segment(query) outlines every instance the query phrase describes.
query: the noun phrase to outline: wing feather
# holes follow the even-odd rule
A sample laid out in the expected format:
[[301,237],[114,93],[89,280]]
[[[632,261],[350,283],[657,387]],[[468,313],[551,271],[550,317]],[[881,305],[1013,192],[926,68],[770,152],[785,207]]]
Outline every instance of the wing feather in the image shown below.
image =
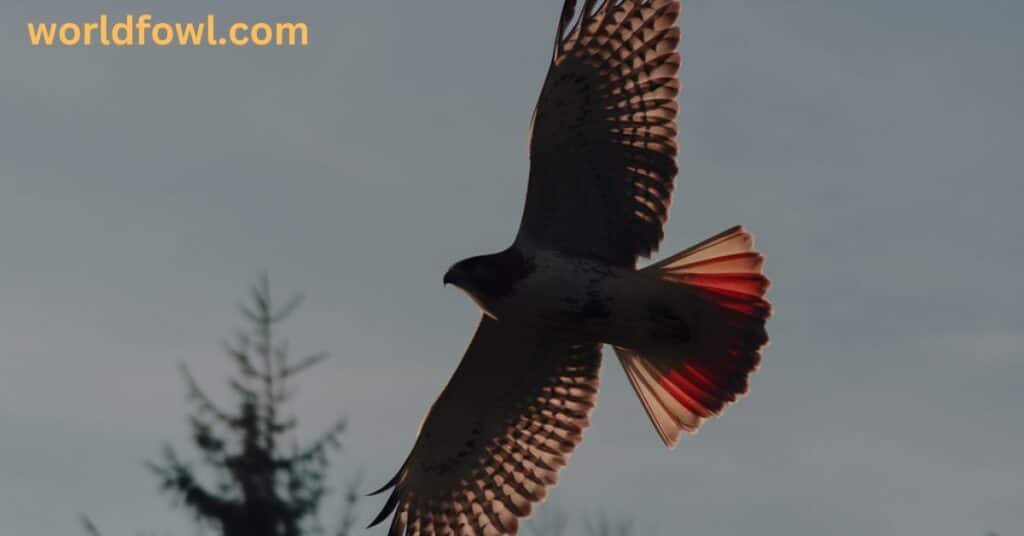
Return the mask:
[[427,415],[411,453],[395,477],[382,490],[393,490],[373,525],[394,515],[389,534],[398,536],[428,534],[514,534],[520,518],[529,515],[534,504],[546,498],[546,488],[557,483],[557,473],[580,442],[596,399],[600,353],[599,344],[577,344],[552,334],[527,333],[484,316],[459,367]]
[[530,143],[531,168],[526,205],[517,241],[572,254],[592,257],[620,266],[635,266],[637,257],[653,254],[663,237],[662,225],[667,219],[678,166],[676,135],[679,55],[676,51],[680,36],[677,20],[680,8],[678,0],[613,0],[585,2],[578,16],[575,2],[570,0],[563,7],[551,66],[535,110]]

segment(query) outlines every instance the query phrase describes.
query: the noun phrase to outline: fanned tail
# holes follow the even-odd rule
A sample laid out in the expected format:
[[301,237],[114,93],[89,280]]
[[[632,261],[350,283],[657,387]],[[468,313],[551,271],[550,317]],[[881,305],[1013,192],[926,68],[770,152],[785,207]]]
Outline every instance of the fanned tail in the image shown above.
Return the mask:
[[760,363],[760,349],[769,341],[764,326],[772,307],[763,297],[770,283],[762,272],[764,257],[753,249],[753,237],[738,225],[638,272],[645,281],[645,287],[655,289],[646,308],[647,338],[628,348],[616,347],[617,355],[663,442],[671,448],[675,446],[681,431],[696,432],[704,419],[718,415],[725,406],[747,392],[749,375]]

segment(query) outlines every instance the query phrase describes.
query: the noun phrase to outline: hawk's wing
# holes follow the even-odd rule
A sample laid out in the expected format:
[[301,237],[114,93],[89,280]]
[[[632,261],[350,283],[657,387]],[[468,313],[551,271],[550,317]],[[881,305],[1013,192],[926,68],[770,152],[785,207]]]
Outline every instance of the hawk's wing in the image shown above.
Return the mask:
[[395,487],[374,526],[395,511],[390,535],[423,534],[483,535],[515,533],[519,518],[529,514],[532,504],[545,498],[546,487],[555,483],[558,469],[566,463],[568,454],[582,441],[582,431],[589,423],[588,415],[595,403],[600,362],[600,345],[579,345],[544,337],[483,317],[474,337],[457,370],[425,418],[411,454],[392,481],[384,489]]
[[531,168],[525,209],[517,240],[568,253],[593,257],[618,265],[634,267],[637,257],[653,254],[661,240],[677,170],[676,117],[680,57],[676,50],[681,35],[677,23],[680,7],[678,0],[606,0],[596,7],[597,0],[586,0],[578,17],[575,0],[566,0],[557,34],[553,59],[534,113],[530,145]]

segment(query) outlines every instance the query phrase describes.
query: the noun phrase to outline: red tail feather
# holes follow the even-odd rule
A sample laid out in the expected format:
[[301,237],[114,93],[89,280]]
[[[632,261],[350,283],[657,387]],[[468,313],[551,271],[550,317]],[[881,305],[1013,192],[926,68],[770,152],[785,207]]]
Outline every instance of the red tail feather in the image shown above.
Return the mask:
[[769,341],[764,326],[771,311],[770,304],[763,298],[770,281],[762,274],[763,256],[752,250],[753,238],[741,228],[736,227],[641,271],[641,275],[656,278],[663,285],[656,294],[674,301],[676,309],[658,319],[664,323],[656,332],[663,333],[667,329],[686,329],[689,336],[670,339],[679,342],[669,343],[655,340],[632,349],[617,348],[622,364],[663,440],[670,446],[674,446],[681,430],[694,431],[700,426],[702,420],[719,414],[725,406],[747,392],[749,374],[760,364],[760,349]]

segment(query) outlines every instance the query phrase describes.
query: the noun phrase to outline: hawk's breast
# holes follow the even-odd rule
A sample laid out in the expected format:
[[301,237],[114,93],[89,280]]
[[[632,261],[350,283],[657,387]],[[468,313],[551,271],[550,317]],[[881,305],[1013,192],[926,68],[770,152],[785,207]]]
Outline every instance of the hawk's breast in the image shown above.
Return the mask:
[[530,323],[542,323],[548,326],[556,325],[562,329],[579,328],[593,321],[607,320],[610,316],[614,303],[608,290],[610,282],[622,276],[623,269],[614,267],[592,259],[566,256],[556,252],[541,250],[530,256],[534,270],[517,285],[515,292],[506,298],[506,314],[514,318],[524,320]]

